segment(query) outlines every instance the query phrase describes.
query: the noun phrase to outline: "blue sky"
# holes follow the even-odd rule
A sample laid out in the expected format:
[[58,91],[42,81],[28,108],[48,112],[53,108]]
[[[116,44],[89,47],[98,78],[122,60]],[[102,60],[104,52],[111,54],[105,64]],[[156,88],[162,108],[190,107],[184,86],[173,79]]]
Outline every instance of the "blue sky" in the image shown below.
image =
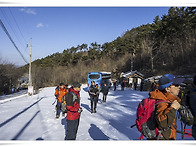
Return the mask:
[[[153,19],[158,15],[161,16],[168,13],[169,7],[0,7],[0,18],[4,24],[10,35],[19,49],[27,60],[29,61],[29,46],[27,49],[26,44],[30,44],[30,38],[32,38],[32,60],[40,59],[57,52],[63,52],[64,49],[68,49],[74,46],[75,47],[84,43],[90,45],[90,43],[95,42],[102,44],[115,40],[118,36],[122,36],[124,32],[138,26],[149,23],[153,23]],[[20,66],[25,64],[25,63],[1,27],[0,28],[0,58],[3,58],[3,60]]]

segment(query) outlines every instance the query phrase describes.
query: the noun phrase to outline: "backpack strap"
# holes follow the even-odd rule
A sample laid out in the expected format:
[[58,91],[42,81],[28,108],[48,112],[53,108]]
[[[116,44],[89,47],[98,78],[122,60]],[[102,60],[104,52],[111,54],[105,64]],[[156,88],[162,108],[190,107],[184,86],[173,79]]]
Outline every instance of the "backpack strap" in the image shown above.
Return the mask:
[[161,103],[170,103],[172,102],[161,100],[157,100],[159,101],[155,101],[155,105],[157,105]]
[[[163,128],[158,130],[158,136],[156,137],[158,141],[159,140],[160,140],[162,132],[169,130],[171,127],[171,126],[166,127],[168,128]],[[171,102],[162,100],[157,100],[159,101],[155,101],[155,106],[156,106],[161,103],[166,103],[171,104]]]

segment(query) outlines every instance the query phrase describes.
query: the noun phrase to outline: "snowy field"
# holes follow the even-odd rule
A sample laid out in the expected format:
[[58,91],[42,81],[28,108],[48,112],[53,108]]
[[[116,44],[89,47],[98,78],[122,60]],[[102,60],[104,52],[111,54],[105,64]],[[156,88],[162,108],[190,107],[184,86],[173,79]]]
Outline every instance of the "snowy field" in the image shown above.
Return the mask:
[[[0,98],[0,146],[4,145],[4,141],[14,142],[11,140],[24,141],[33,141],[37,140],[52,141],[63,141],[66,133],[66,118],[61,116],[59,119],[54,118],[56,114],[55,105],[52,105],[55,99],[54,95],[55,87],[42,88],[39,94],[31,96],[24,94],[7,98]],[[81,115],[79,127],[77,135],[77,141],[90,141],[94,140],[105,141],[109,140],[115,144],[116,140],[121,143],[124,144],[124,141],[132,141],[129,145],[141,142],[144,142],[137,139],[141,136],[136,127],[130,128],[131,125],[135,124],[136,112],[137,107],[139,102],[144,98],[148,97],[148,92],[135,91],[126,87],[124,91],[120,91],[120,86],[118,86],[116,92],[111,88],[108,95],[106,104],[101,102],[102,96],[102,92],[99,97],[99,101],[97,107],[97,113],[90,113],[90,101],[89,96],[87,92],[87,85],[82,85],[81,92],[80,91],[81,99],[81,107],[84,109]],[[177,134],[177,141],[172,141],[181,145],[187,142],[187,139],[191,144],[196,145],[196,143],[191,136],[184,139],[181,143],[181,134]],[[178,122],[178,130],[181,130],[179,120]],[[188,130],[192,127],[187,127]]]

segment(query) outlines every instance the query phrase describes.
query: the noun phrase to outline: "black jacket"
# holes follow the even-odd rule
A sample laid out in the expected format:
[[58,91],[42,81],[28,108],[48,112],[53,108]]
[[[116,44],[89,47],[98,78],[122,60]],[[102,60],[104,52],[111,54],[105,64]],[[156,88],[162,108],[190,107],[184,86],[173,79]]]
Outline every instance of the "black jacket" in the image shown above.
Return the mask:
[[102,93],[105,95],[107,95],[109,91],[109,87],[107,86],[103,86],[102,89]]

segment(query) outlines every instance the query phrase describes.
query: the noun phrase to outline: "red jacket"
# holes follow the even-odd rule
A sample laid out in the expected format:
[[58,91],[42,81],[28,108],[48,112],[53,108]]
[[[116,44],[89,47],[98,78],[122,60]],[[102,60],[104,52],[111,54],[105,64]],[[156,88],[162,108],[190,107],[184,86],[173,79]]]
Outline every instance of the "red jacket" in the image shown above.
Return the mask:
[[74,120],[79,119],[80,115],[81,114],[76,111],[80,108],[80,96],[79,91],[75,91],[74,89],[70,88],[69,91],[66,96],[66,101],[68,113],[67,111],[67,117],[65,117],[69,120]]

